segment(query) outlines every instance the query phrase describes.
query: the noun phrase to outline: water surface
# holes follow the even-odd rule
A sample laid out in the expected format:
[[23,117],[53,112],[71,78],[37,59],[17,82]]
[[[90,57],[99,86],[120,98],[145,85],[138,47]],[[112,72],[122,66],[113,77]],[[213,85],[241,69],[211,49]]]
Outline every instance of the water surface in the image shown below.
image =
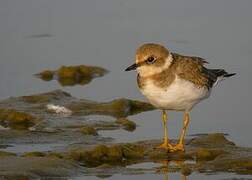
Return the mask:
[[[26,95],[58,89],[62,89],[69,92],[74,96],[100,101],[108,101],[120,97],[145,100],[138,90],[136,83],[136,74],[123,72],[125,68],[133,63],[135,50],[140,44],[147,42],[155,42],[162,43],[175,52],[204,57],[210,62],[210,66],[214,68],[220,67],[232,72],[236,72],[237,76],[223,82],[214,90],[210,98],[196,106],[191,115],[192,120],[188,132],[189,134],[219,132],[228,133],[233,141],[242,146],[252,146],[250,110],[252,106],[250,93],[252,85],[251,80],[252,30],[252,1],[246,0],[227,0],[217,1],[185,0],[167,1],[163,0],[153,1],[118,0],[72,1],[63,0],[11,1],[0,1],[0,100],[8,97]],[[46,69],[56,69],[63,65],[77,65],[82,64],[100,66],[110,70],[109,74],[101,78],[95,79],[89,84],[84,86],[64,87],[55,82],[43,82],[37,79],[32,75]],[[137,123],[138,127],[135,132],[109,131],[104,131],[103,136],[115,137],[116,141],[133,141],[149,139],[156,139],[162,137],[162,126],[160,112],[156,111],[146,112],[129,118]],[[170,112],[169,131],[171,137],[176,138],[182,125],[182,117],[181,113]],[[192,174],[188,179],[218,179],[233,178],[232,175],[223,175],[206,176],[198,174]],[[165,175],[155,174],[129,176],[133,179],[165,179]],[[108,179],[128,179],[128,175],[117,175]],[[180,174],[173,174],[171,179],[180,179]],[[88,179],[98,179],[95,177],[88,177]]]

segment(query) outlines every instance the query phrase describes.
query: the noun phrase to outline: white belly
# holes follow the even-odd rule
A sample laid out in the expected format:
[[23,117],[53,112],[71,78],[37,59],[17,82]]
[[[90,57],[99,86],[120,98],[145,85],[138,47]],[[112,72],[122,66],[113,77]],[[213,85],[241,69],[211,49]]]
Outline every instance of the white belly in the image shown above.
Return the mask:
[[175,79],[173,82],[169,87],[165,88],[161,88],[156,86],[152,81],[153,80],[147,80],[146,84],[145,85],[141,90],[142,93],[147,97],[151,104],[152,104],[158,108],[163,109],[169,110],[186,111],[190,111],[195,104],[208,97],[209,97],[211,90],[209,90],[205,87],[201,88],[196,87],[193,83],[190,82],[180,78],[177,75]]

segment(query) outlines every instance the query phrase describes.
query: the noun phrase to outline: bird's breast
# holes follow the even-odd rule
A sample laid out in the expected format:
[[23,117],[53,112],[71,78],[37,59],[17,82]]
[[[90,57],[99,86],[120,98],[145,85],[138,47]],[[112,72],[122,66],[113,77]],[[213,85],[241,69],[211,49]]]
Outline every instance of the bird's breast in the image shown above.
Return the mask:
[[144,85],[141,89],[140,87],[141,92],[147,97],[151,104],[152,104],[158,108],[162,109],[173,110],[182,111],[186,110],[190,111],[192,107],[203,99],[207,98],[210,94],[210,90],[209,90],[205,87],[198,87],[191,82],[180,78],[176,76],[173,82],[167,87],[160,87],[158,86],[150,79],[145,80]]

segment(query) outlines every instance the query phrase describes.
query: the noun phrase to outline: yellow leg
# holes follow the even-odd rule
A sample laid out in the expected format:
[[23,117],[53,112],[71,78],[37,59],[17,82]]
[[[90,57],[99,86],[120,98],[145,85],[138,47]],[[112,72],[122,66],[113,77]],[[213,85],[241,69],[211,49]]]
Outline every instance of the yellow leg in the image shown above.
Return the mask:
[[188,112],[185,112],[184,117],[183,123],[183,127],[180,135],[179,141],[177,145],[173,147],[175,151],[185,151],[184,145],[185,147],[184,142],[185,135],[190,119],[190,117]]
[[183,175],[182,176],[182,180],[187,180],[187,176]]
[[164,129],[164,143],[159,146],[158,147],[158,148],[162,148],[168,150],[168,151],[172,149],[173,148],[171,144],[170,145],[168,137],[167,122],[167,118],[168,120],[167,114],[165,110],[163,110],[162,113],[162,118]]
[[164,180],[168,180],[168,173],[165,173]]

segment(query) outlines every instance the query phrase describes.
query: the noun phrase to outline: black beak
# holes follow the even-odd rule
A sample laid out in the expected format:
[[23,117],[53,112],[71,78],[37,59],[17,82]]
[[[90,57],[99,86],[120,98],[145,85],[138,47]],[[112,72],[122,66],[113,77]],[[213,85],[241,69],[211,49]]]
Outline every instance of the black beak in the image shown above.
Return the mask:
[[125,71],[129,71],[134,70],[139,66],[138,64],[134,63],[134,64],[125,69]]

